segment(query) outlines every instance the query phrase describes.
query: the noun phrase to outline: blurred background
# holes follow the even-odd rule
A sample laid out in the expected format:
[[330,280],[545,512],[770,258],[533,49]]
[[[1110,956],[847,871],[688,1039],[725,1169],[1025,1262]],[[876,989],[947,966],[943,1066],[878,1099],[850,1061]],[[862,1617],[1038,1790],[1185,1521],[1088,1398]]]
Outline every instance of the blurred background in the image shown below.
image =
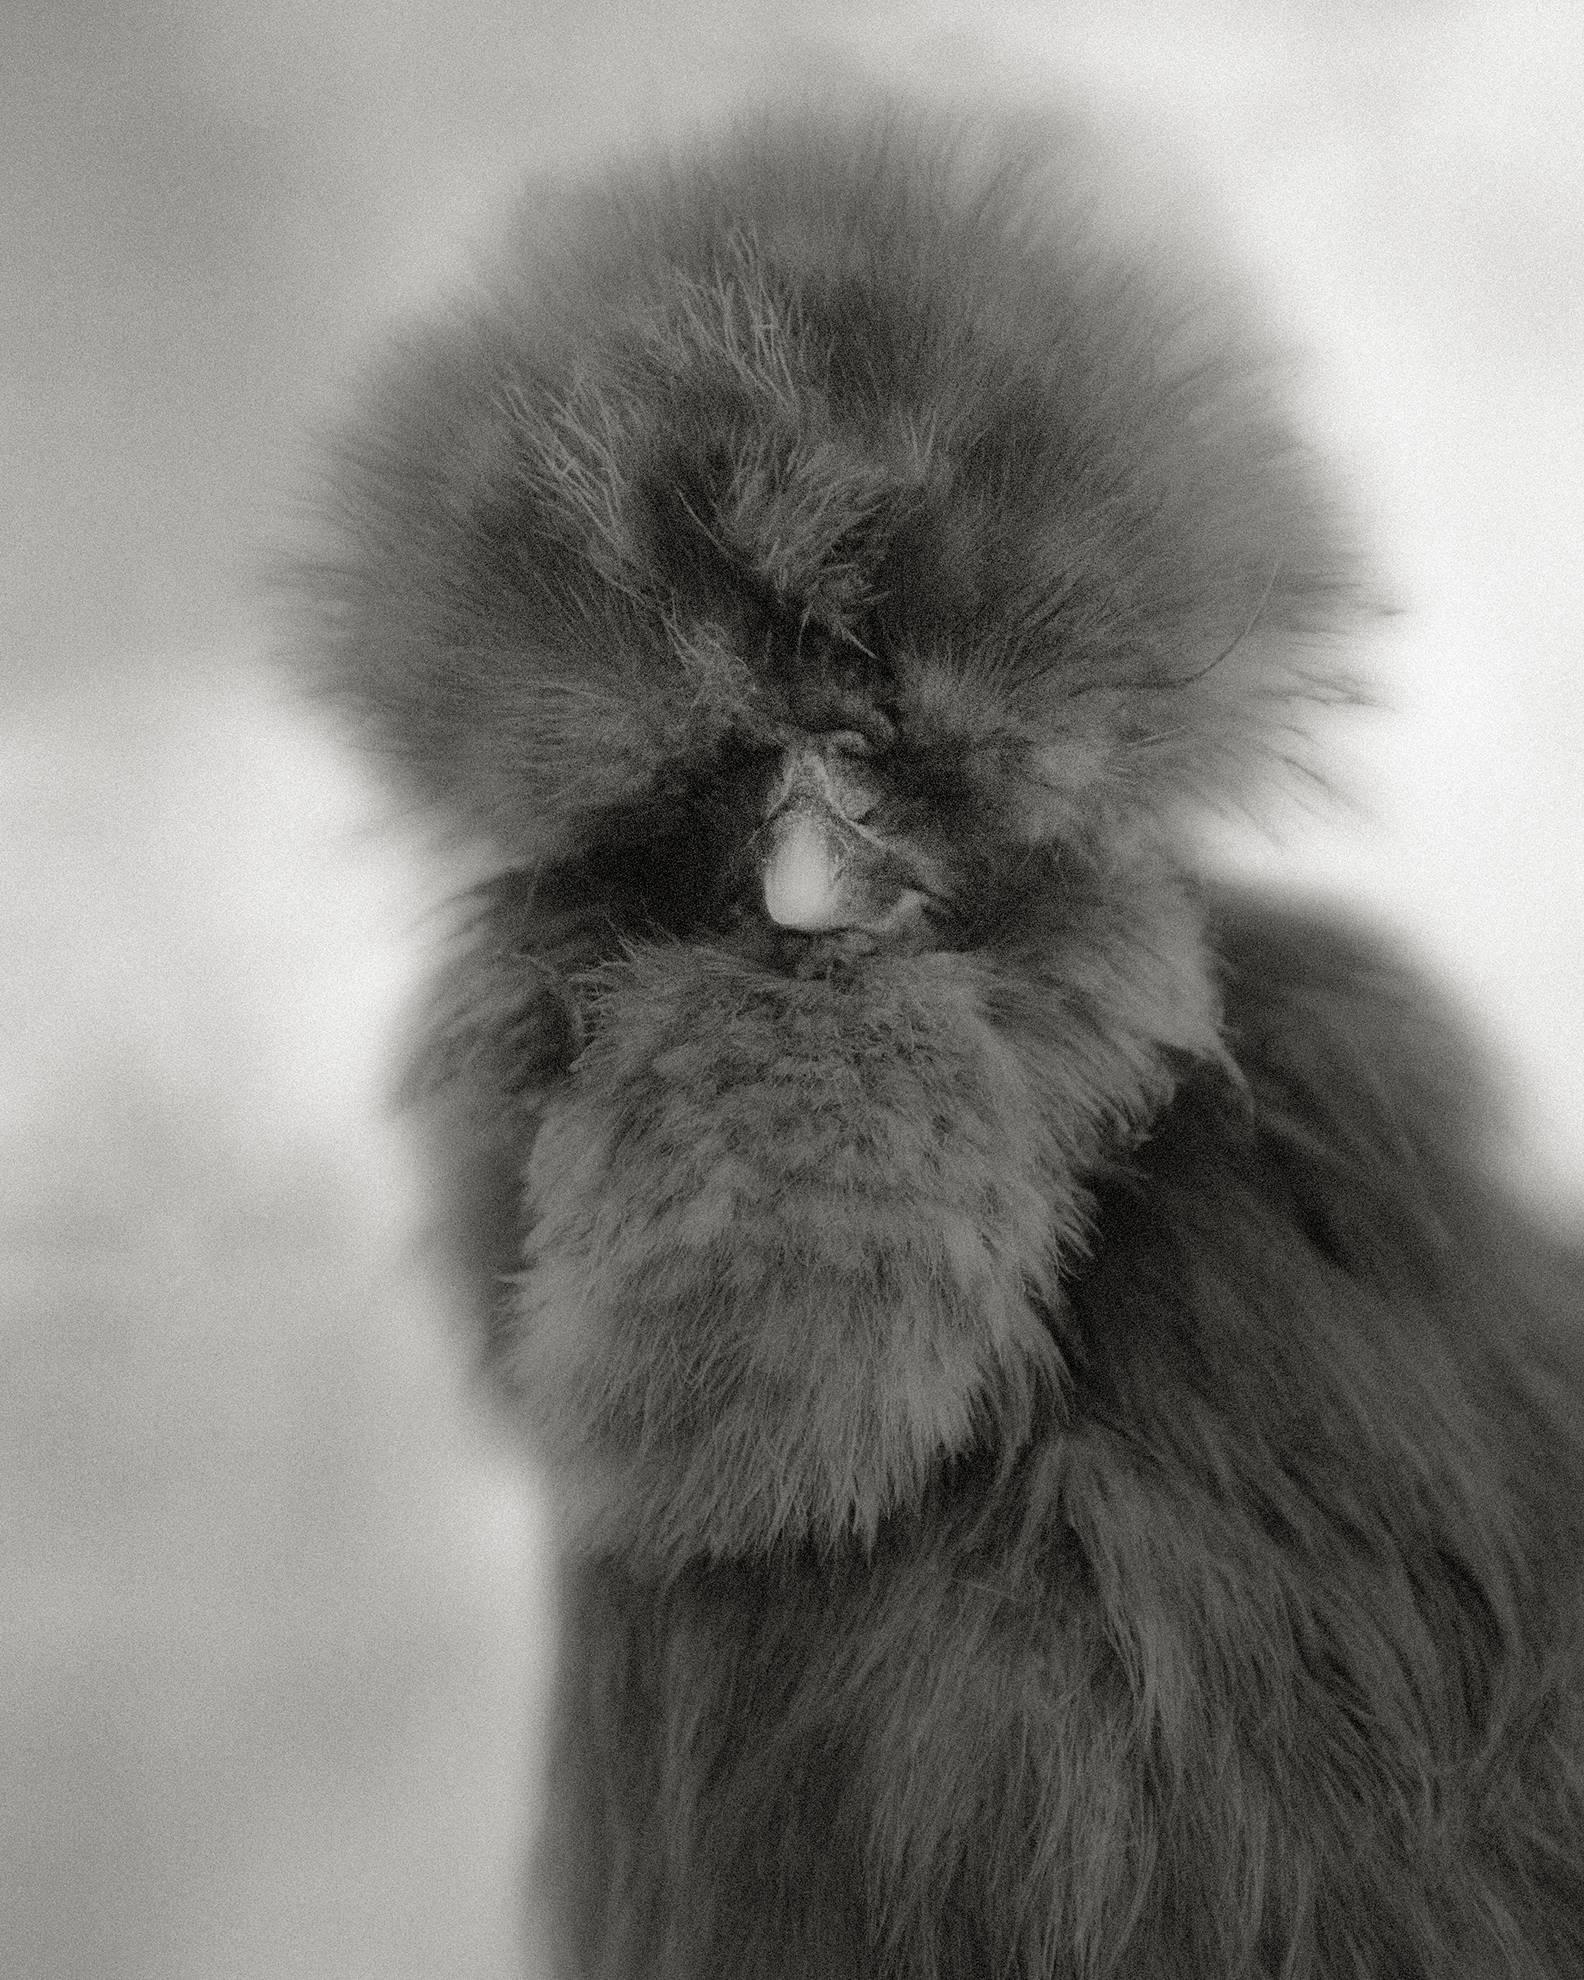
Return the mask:
[[1173,184],[1198,179],[1279,322],[1309,352],[1307,417],[1353,478],[1402,611],[1371,657],[1384,708],[1337,728],[1338,803],[1290,805],[1225,856],[1364,904],[1423,952],[1491,1040],[1513,1094],[1513,1176],[1548,1216],[1575,1217],[1584,1175],[1584,700],[1573,686],[1583,613],[1584,14],[1573,0],[1076,0],[1063,4],[554,0],[9,0],[0,17],[0,1550],[0,1965],[26,1976],[501,1975],[517,1970],[513,1872],[530,1814],[551,1611],[537,1492],[471,1396],[454,1296],[426,1232],[423,1177],[382,1103],[399,1016],[432,948],[448,877],[268,677],[272,623],[259,575],[359,360],[392,317],[439,292],[499,223],[526,174],[566,173],[760,95],[856,72],[949,98],[1082,104]]

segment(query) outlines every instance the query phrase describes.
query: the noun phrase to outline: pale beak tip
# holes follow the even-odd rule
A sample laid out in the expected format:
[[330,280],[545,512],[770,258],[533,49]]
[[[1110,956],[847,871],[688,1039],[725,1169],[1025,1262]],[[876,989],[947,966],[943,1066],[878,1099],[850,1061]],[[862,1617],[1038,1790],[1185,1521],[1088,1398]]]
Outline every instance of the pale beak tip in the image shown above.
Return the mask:
[[794,812],[779,823],[763,873],[763,895],[765,912],[777,926],[808,933],[821,932],[841,925],[841,898],[839,866],[826,834],[807,812]]

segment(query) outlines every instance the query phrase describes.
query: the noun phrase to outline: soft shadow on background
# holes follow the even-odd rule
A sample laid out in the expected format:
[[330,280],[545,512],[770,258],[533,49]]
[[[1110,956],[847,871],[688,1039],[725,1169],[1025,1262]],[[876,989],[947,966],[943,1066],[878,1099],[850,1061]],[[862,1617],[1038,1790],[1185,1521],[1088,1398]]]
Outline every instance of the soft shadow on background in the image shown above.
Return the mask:
[[1572,0],[871,5],[575,4],[20,0],[0,20],[0,1306],[0,1965],[28,1976],[509,1975],[515,1969],[513,1871],[529,1812],[549,1628],[545,1546],[532,1481],[476,1406],[457,1301],[426,1233],[423,1178],[382,1102],[399,1015],[435,941],[447,875],[390,823],[330,742],[268,682],[269,623],[256,575],[361,350],[394,313],[435,292],[499,220],[524,173],[562,172],[765,91],[858,71],[938,93],[1080,102],[1127,133],[1169,178],[1191,160],[1286,329],[1311,349],[1310,420],[1352,469],[1404,613],[1373,660],[1391,715],[1352,719],[1335,744],[1343,807],[1290,806],[1236,857],[1372,905],[1438,964],[1513,1068],[1517,1178],[1557,1216],[1576,1210],[1584,1167],[1584,701],[1575,684],[1584,598],[1578,539],[1584,466],[1584,17]]

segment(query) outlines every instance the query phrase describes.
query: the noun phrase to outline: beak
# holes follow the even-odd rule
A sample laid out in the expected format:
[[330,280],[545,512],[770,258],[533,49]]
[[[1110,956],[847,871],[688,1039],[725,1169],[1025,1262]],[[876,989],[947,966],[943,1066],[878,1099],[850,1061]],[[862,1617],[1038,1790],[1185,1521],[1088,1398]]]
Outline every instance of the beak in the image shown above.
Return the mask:
[[847,862],[834,820],[818,802],[793,801],[772,818],[767,827],[769,845],[761,873],[765,913],[777,926],[809,934],[852,926],[853,908],[845,882]]
[[819,754],[805,751],[790,759],[763,829],[762,896],[765,914],[777,927],[810,935],[852,931],[894,942],[915,931],[927,900],[913,862],[864,823],[873,801],[859,781],[834,769]]

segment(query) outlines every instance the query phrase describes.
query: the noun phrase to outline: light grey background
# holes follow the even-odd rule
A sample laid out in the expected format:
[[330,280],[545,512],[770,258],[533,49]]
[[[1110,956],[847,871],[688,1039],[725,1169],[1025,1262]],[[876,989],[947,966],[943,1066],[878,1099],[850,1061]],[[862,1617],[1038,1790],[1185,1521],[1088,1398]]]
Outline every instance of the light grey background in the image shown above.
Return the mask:
[[424,1242],[422,1184],[379,1099],[401,1001],[421,970],[447,877],[395,830],[328,743],[282,707],[256,664],[269,639],[255,568],[360,347],[463,263],[525,172],[568,168],[756,93],[860,71],[945,94],[1081,100],[1172,181],[1201,179],[1284,325],[1311,350],[1309,416],[1352,473],[1404,611],[1373,659],[1391,714],[1349,720],[1334,747],[1345,807],[1288,807],[1237,856],[1372,904],[1438,963],[1514,1069],[1517,1176],[1556,1215],[1577,1207],[1584,1154],[1581,574],[1584,13],[1570,0],[1023,5],[577,4],[12,0],[0,19],[0,1205],[5,1362],[0,1423],[0,1964],[38,1976],[503,1974],[549,1624],[538,1497],[468,1394],[449,1292]]

